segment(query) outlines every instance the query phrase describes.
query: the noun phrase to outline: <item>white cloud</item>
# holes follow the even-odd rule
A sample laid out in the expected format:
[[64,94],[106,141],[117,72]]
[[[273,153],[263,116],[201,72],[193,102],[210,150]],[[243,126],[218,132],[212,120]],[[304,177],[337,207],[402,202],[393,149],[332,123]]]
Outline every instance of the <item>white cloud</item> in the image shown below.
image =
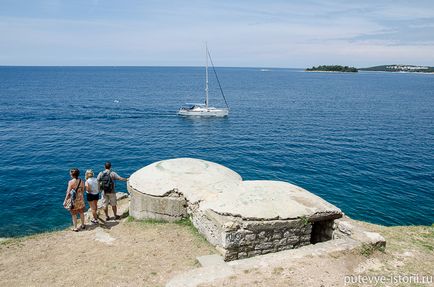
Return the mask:
[[[270,66],[303,67],[315,64],[334,63],[362,66],[407,60],[411,63],[432,65],[434,60],[429,49],[433,48],[434,36],[419,32],[431,25],[431,21],[415,22],[413,28],[420,33],[413,32],[411,37],[404,35],[407,31],[401,22],[389,22],[384,19],[403,17],[404,6],[394,10],[390,5],[382,5],[365,2],[361,4],[335,1],[323,3],[315,2],[276,2],[269,3],[260,2],[251,4],[226,2],[210,4],[187,5],[176,9],[154,3],[149,7],[135,7],[139,12],[130,18],[91,17],[83,19],[71,17],[59,18],[0,17],[0,64],[66,65],[202,65],[202,44],[207,39],[216,57],[216,64],[230,66]],[[430,13],[422,13],[416,6],[414,13],[419,17]],[[93,1],[93,5],[100,9],[104,2]],[[426,40],[422,43],[418,43],[418,37]],[[61,12],[63,7],[54,5]],[[104,7],[111,11],[115,7]]]

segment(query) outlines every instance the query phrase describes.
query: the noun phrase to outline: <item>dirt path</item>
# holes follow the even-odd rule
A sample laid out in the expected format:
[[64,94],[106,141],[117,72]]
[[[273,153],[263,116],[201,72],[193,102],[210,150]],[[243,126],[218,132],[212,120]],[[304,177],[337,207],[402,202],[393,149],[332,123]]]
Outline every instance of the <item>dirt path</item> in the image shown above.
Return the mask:
[[161,223],[128,222],[127,218],[121,222],[109,222],[107,227],[93,227],[77,233],[66,231],[47,233],[0,244],[0,286],[16,286],[163,286],[166,281],[180,272],[197,267],[196,256],[215,253],[214,248],[187,227],[179,224]]

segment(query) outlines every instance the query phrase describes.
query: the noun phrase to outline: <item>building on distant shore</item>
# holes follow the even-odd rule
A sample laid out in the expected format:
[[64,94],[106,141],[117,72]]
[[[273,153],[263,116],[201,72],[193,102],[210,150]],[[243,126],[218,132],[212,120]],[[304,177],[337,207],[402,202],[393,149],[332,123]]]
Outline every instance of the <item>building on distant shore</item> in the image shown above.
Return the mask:
[[423,70],[427,70],[430,68],[427,66],[421,66],[403,65],[390,65],[385,67],[387,68],[386,69],[393,70],[410,71]]

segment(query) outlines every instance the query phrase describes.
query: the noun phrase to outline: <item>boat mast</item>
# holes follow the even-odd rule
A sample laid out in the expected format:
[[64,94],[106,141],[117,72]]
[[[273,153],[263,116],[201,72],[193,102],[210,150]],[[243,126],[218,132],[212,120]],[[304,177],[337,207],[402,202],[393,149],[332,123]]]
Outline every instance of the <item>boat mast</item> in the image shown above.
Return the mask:
[[206,81],[205,90],[205,105],[207,109],[208,107],[208,52],[207,43],[204,44],[206,44],[206,48],[205,52],[206,56],[206,79],[205,83]]

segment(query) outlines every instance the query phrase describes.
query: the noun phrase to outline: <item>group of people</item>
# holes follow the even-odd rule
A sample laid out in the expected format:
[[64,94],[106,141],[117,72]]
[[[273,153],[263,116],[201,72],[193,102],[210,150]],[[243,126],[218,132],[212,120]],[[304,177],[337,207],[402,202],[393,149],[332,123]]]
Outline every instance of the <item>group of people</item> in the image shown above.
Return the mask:
[[[86,198],[92,211],[93,219],[90,221],[94,224],[98,224],[97,205],[101,192],[103,195],[103,209],[106,217],[106,221],[111,219],[108,212],[108,205],[111,205],[114,217],[115,220],[120,218],[117,214],[117,204],[115,188],[115,180],[127,181],[128,179],[120,176],[115,172],[111,170],[111,162],[105,162],[105,170],[100,172],[96,178],[94,176],[94,172],[90,169],[86,170],[84,183],[80,176],[80,171],[76,168],[71,169],[70,172],[71,179],[68,183],[65,199],[63,203],[64,207],[71,213],[73,225],[72,231],[78,232],[80,230],[85,228],[85,222],[84,211],[85,207],[84,194],[86,194]],[[77,215],[79,215],[81,220],[81,226],[77,228]]]

